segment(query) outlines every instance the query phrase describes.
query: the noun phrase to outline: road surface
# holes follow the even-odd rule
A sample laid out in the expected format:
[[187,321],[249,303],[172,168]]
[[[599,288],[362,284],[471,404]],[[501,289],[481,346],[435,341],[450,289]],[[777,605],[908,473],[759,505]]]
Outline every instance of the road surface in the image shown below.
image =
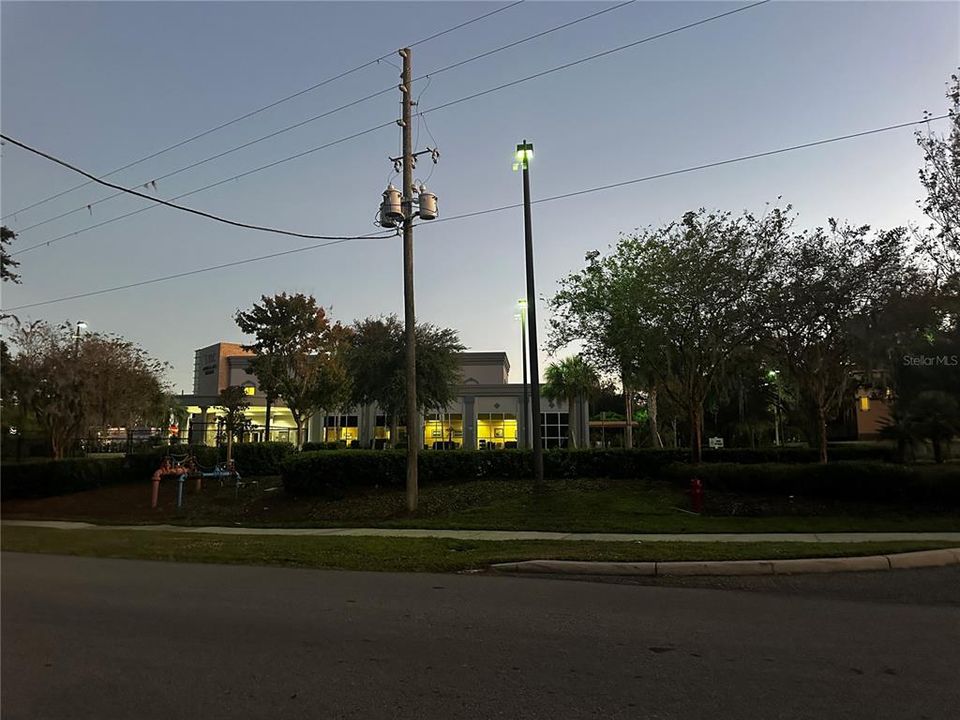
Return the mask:
[[5,720],[35,719],[310,718],[508,718],[564,720],[571,718],[739,718],[949,719],[960,709],[960,611],[955,592],[959,575],[951,570],[883,573],[887,583],[952,588],[911,598],[907,589],[885,594],[858,593],[846,578],[837,594],[793,587],[670,587],[503,577],[372,573],[182,564],[5,553],[2,558],[2,713]]

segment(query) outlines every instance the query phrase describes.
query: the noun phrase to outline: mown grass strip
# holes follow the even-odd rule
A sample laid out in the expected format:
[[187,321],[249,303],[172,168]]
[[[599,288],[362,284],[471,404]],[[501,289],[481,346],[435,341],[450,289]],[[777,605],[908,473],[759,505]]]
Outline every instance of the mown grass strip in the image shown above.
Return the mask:
[[449,572],[484,568],[494,563],[538,559],[605,561],[670,561],[772,559],[860,556],[950,547],[951,543],[929,542],[887,542],[814,544],[804,543],[686,543],[669,542],[637,543],[538,541],[469,541],[431,538],[234,536],[172,532],[148,532],[124,530],[64,530],[6,526],[2,534],[2,550],[7,551],[186,562],[283,566],[378,571]]

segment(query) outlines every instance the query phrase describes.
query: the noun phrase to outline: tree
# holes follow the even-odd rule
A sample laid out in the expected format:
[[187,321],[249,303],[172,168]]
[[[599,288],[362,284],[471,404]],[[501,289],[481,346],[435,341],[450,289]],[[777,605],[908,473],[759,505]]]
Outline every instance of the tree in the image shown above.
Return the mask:
[[[177,425],[177,433],[176,437],[178,441],[182,441],[186,437],[185,432],[189,424],[190,414],[186,407],[181,403],[179,397],[171,393],[167,393],[165,399],[164,405],[166,417]],[[174,441],[173,437],[171,434],[171,445]]]
[[297,448],[302,447],[304,422],[322,408],[337,407],[347,391],[347,374],[343,356],[349,343],[350,332],[339,323],[331,323],[324,308],[318,305],[315,298],[301,293],[290,295],[282,292],[272,297],[262,296],[260,304],[254,304],[250,310],[236,312],[235,319],[241,331],[255,336],[255,342],[243,347],[257,354],[250,364],[261,386],[269,394],[273,393],[286,404],[296,424]]
[[857,361],[863,347],[858,338],[857,328],[865,319],[880,313],[903,283],[909,261],[906,251],[906,230],[902,228],[871,235],[869,226],[855,227],[841,226],[831,218],[828,232],[821,228],[799,235],[784,255],[778,285],[770,291],[769,304],[778,310],[771,319],[769,335],[772,350],[796,383],[800,400],[810,419],[814,443],[819,447],[821,463],[827,461],[827,423],[839,410],[855,381],[855,372],[860,366]]
[[[581,356],[571,356],[558,362],[552,363],[545,369],[545,383],[542,388],[543,396],[552,401],[563,399],[568,402],[568,434],[570,445],[574,448],[579,447],[579,438],[577,433],[575,416],[578,400],[593,393],[598,389],[600,382],[596,372]],[[586,447],[589,443],[589,437],[583,439]]]
[[[558,300],[565,313],[558,318],[558,340],[579,336],[592,338],[585,351],[606,359],[608,366],[619,364],[624,378],[650,377],[654,386],[682,409],[688,417],[693,461],[700,462],[704,401],[733,352],[759,339],[769,311],[763,302],[791,221],[788,207],[784,211],[776,208],[759,218],[747,213],[737,218],[728,213],[688,212],[680,221],[622,236],[612,252],[600,262],[603,271],[590,280],[590,268],[577,277],[596,287],[605,286],[583,302],[569,303],[567,294]],[[588,329],[596,317],[597,331]]]
[[6,247],[17,237],[16,233],[4,226],[0,228],[0,279],[3,282],[9,282],[20,283],[20,276],[13,270],[19,266],[19,262],[12,259]]
[[127,432],[128,449],[132,444],[134,428],[143,425],[159,425],[165,427],[169,421],[168,401],[165,374],[169,366],[152,358],[142,348],[115,335],[99,333],[89,333],[75,346],[78,351],[75,360],[83,375],[85,425],[88,436],[92,436],[95,430],[111,427],[125,427]]
[[[574,342],[582,343],[581,353],[604,377],[617,379],[623,391],[625,418],[634,417],[634,396],[638,388],[645,387],[652,445],[661,447],[658,424],[656,383],[638,360],[643,356],[643,349],[630,324],[629,300],[625,295],[625,286],[615,264],[608,257],[598,262],[599,251],[588,253],[589,264],[584,270],[570,274],[559,282],[560,290],[549,302],[553,313],[548,350],[552,353]],[[633,423],[628,421],[625,426],[625,446],[633,447]]]
[[140,348],[115,336],[93,333],[86,335],[78,344],[71,324],[52,325],[39,321],[24,325],[18,323],[14,338],[17,355],[8,361],[2,382],[15,394],[18,405],[34,414],[39,425],[49,436],[54,457],[60,459],[82,438],[97,428],[122,425],[127,428],[129,438],[137,423],[151,423],[162,418],[164,423],[165,365],[152,359]]
[[946,95],[950,102],[949,115],[949,135],[943,136],[929,131],[925,134],[917,132],[917,142],[924,154],[924,165],[919,172],[920,181],[926,191],[926,198],[918,203],[925,213],[932,221],[921,241],[921,248],[932,260],[942,280],[952,287],[954,294],[960,289],[960,75],[953,74]]
[[[347,364],[350,370],[351,390],[350,398],[353,404],[365,404],[376,403],[391,421],[391,442],[395,444],[397,437],[397,418],[403,413],[406,401],[405,366],[406,339],[403,325],[395,315],[359,320],[353,325]],[[418,409],[441,411],[456,398],[457,386],[460,381],[458,353],[465,350],[455,330],[439,328],[430,324],[422,323],[416,326],[417,360],[416,373]],[[412,429],[408,428],[408,440],[413,442]]]
[[228,386],[219,392],[220,403],[217,407],[225,412],[222,418],[227,438],[227,455],[226,459],[228,463],[232,461],[232,453],[234,438],[240,439],[245,431],[249,430],[250,421],[246,416],[245,412],[250,406],[243,386]]

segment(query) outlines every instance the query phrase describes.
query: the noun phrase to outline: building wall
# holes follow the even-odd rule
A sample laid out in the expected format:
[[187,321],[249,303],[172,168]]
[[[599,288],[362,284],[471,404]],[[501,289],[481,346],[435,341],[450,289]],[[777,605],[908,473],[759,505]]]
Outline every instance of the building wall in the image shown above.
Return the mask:
[[494,385],[507,384],[510,366],[506,353],[488,352],[484,353],[460,353],[461,383],[468,385]]
[[245,384],[245,380],[240,382],[233,382],[230,367],[232,358],[252,356],[253,352],[245,351],[239,343],[221,342],[195,351],[195,370],[193,395],[205,396],[216,395],[223,389],[233,384]]
[[[467,448],[479,448],[481,444],[499,447],[524,446],[524,437],[531,437],[529,416],[523,417],[523,384],[508,384],[509,362],[506,353],[460,353],[461,381],[457,398],[440,413],[429,413],[421,418],[417,434],[428,447],[439,442]],[[218,392],[229,385],[254,386],[257,391],[250,397],[251,407],[248,414],[255,426],[253,439],[263,439],[261,429],[265,423],[265,396],[260,391],[256,377],[246,371],[252,353],[243,350],[239,344],[221,342],[196,351],[194,393],[181,399],[190,410],[195,439],[211,445],[216,439],[216,420],[222,412],[216,409]],[[349,423],[333,419],[333,413],[323,412],[310,418],[305,439],[311,442],[327,442],[337,437],[355,439],[361,447],[373,447],[377,439],[384,439],[391,418],[383,418],[378,428],[378,417],[385,414],[375,405],[340,410],[339,417],[345,416]],[[588,406],[585,401],[578,403],[569,414],[565,400],[554,405],[542,397],[540,411],[553,417],[562,413],[578,428],[578,438],[587,437]],[[271,439],[276,439],[277,432],[285,432],[294,425],[289,412],[279,400],[271,410]]]

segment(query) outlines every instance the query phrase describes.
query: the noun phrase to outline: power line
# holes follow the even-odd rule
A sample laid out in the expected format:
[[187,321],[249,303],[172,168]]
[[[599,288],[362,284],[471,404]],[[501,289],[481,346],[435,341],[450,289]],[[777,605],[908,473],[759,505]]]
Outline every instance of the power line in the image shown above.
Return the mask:
[[485,90],[454,100],[424,111],[417,114],[425,114],[443,109],[538,78],[625,50],[646,43],[751,9],[768,3],[772,0],[761,0],[757,2],[653,35],[567,63]]
[[[658,179],[746,161],[867,136],[948,118],[949,113],[904,123],[895,124],[869,130],[852,133],[728,159],[585,189],[534,200],[533,204],[545,203]],[[6,308],[5,312],[10,312],[113,292],[239,265],[251,263],[350,241],[344,239],[318,245],[308,246],[219,265],[104,289]],[[432,223],[459,220],[519,208],[522,204],[512,204],[433,220]]]
[[27,304],[9,310],[18,310],[100,295],[162,282],[257,262],[265,260],[331,246],[345,243],[356,239],[375,240],[389,239],[385,237],[364,237],[362,238],[346,238],[272,253],[265,255],[177,273],[109,288],[81,293],[56,299]]
[[[642,177],[534,200],[531,204],[539,204],[617,188],[654,180],[698,171],[799,150],[872,135],[925,123],[950,118],[949,113],[909,122],[896,124],[859,132],[795,145],[783,148],[751,154]],[[522,207],[522,202],[433,220],[431,224],[474,217]]]
[[[395,91],[395,86],[391,87],[366,96],[321,114],[231,148],[155,178],[151,182],[156,183],[251,146],[335,113],[389,92]],[[19,234],[97,205],[123,195],[123,192],[118,192],[33,224],[17,231]],[[84,185],[90,184],[89,180]]]
[[[567,63],[482,91],[454,100],[418,113],[418,117],[471,100],[562,70],[689,29],[768,3],[771,0],[761,0],[752,4],[693,22],[610,49]],[[388,122],[352,135],[308,150],[211,184],[172,198],[179,199],[275,166],[345,141],[391,125],[394,122]],[[151,208],[147,207],[105,221],[28,247],[12,255],[18,255],[40,247],[51,245],[59,241],[128,217]],[[615,9],[630,3],[623,3],[607,10]],[[594,13],[581,19],[587,19],[600,13]]]
[[[159,182],[225,156],[306,125],[381,96],[395,91],[396,87],[392,85],[383,89],[267,134],[152,179],[150,182]],[[415,78],[414,82],[426,79],[430,80],[434,76],[465,65],[569,27],[635,3],[637,0],[627,0],[620,3],[525,37],[518,40],[437,69]],[[20,234],[92,207],[120,196],[124,193],[115,193],[17,230]],[[86,186],[88,182],[76,187]]]
[[[178,200],[196,194],[292,160],[373,132],[394,125],[395,121],[390,121],[338,139],[267,164],[175,196],[169,200]],[[29,246],[15,253],[10,253],[11,257],[29,252],[38,248],[51,245],[62,240],[112,223],[152,209],[157,205],[149,205],[144,207],[61,236]],[[159,199],[144,195],[148,199],[159,203]]]
[[[333,76],[313,85],[197,134],[104,174],[103,177],[107,177],[175,149],[246,119],[361,70],[376,64],[392,55],[391,52]],[[525,0],[516,1],[409,44],[408,48],[417,46],[522,4]],[[86,186],[91,183],[84,182],[0,217],[1,220],[33,208]]]
[[309,239],[338,240],[374,239],[385,237],[382,233],[371,234],[358,236],[335,236],[308,234],[239,222],[218,216],[193,208],[180,205],[111,183],[95,176],[69,163],[1,133],[0,138],[88,178],[90,182],[94,182],[149,201],[229,225],[242,228],[294,237]]

